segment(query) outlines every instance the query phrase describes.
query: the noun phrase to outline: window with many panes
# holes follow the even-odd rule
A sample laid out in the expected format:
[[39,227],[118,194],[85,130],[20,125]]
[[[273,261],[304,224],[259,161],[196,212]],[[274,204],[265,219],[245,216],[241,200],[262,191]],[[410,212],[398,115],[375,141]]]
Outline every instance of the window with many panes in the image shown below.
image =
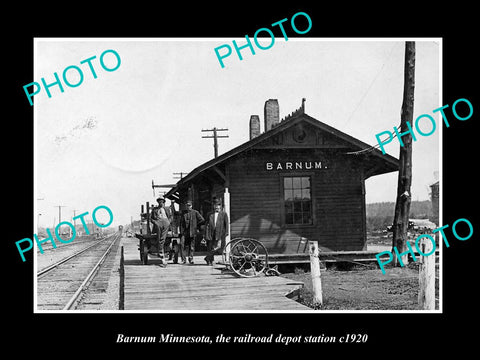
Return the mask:
[[296,176],[294,177],[284,177],[283,181],[285,225],[312,224],[312,210],[311,187],[311,176]]

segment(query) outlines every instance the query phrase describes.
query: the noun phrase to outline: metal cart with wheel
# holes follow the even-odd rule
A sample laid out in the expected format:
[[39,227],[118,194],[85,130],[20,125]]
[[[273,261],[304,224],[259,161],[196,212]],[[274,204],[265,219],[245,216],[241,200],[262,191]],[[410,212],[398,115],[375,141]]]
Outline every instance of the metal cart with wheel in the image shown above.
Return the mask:
[[268,253],[264,245],[258,240],[250,238],[234,238],[226,244],[222,255],[224,264],[237,275],[243,277],[255,277],[262,274],[269,275],[279,275],[278,271],[274,268],[269,268],[268,259]]
[[[157,234],[141,234],[135,233],[135,237],[139,238],[139,243],[138,250],[139,248],[140,259],[144,265],[148,265],[149,253],[157,257],[158,251],[158,247]],[[161,256],[160,258],[165,266],[167,265],[167,260],[168,255],[163,252],[163,259]],[[166,243],[169,239],[167,236]]]

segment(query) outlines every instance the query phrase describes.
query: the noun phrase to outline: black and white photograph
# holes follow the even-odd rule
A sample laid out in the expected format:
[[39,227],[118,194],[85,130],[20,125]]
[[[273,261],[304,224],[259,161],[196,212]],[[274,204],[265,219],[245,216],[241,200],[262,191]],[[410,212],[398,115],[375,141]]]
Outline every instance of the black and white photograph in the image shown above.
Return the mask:
[[[441,309],[440,261],[433,256],[432,305],[418,302],[420,257],[415,247],[415,237],[439,227],[440,126],[426,118],[415,121],[421,114],[431,114],[441,106],[441,39],[253,39],[148,39],[35,39],[35,73],[41,90],[34,96],[36,127],[36,200],[37,225],[36,268],[36,311],[196,311],[399,311],[437,310]],[[406,190],[410,208],[405,234],[414,251],[382,272],[378,266],[389,261],[387,252],[377,259],[376,254],[392,250],[395,209],[399,171],[398,150],[408,136],[417,138],[408,164],[411,180]],[[400,121],[404,108],[405,69],[414,75],[415,107],[411,100],[411,135]],[[235,49],[222,62],[213,50],[222,46]],[[412,48],[412,69],[405,65],[407,44]],[[314,275],[311,260],[319,263]]]
[[322,356],[352,353],[356,356],[437,350],[452,346],[473,347],[474,332],[464,328],[474,313],[477,240],[475,155],[478,96],[474,85],[477,75],[469,9],[457,7],[439,17],[417,5],[378,10],[359,4],[336,12],[302,4],[258,6],[236,5],[169,6],[143,7],[139,3],[126,8],[61,10],[58,18],[44,10],[26,9],[14,34],[7,33],[8,62],[7,109],[4,147],[5,191],[13,199],[6,202],[5,297],[13,317],[6,347],[25,350],[27,345],[56,357],[65,355],[63,348],[80,352],[125,357],[132,350],[139,356],[205,356],[248,355]]

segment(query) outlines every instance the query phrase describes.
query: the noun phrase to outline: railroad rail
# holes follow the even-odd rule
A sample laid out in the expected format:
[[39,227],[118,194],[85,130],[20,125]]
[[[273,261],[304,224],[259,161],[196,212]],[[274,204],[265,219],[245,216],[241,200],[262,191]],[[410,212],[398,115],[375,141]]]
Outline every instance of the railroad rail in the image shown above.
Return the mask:
[[[60,249],[65,249],[70,247],[76,245],[86,244],[100,241],[106,238],[105,237],[105,236],[97,238],[88,235],[86,236],[79,236],[74,239],[74,241],[66,243],[60,242],[56,242],[54,248],[49,241],[41,245],[41,249],[42,249],[44,253],[48,253],[52,251],[57,251]],[[40,247],[36,245],[36,252],[41,254]]]
[[38,310],[70,310],[75,308],[80,301],[81,295],[84,294],[109,254],[113,246],[119,242],[121,235],[117,232],[96,243],[69,256],[37,272],[37,300],[36,304]]

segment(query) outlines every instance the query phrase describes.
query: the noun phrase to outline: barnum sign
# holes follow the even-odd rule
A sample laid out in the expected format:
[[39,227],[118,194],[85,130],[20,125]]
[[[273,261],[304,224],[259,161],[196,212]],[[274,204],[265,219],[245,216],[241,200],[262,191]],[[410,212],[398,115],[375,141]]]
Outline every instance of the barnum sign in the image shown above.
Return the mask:
[[[265,167],[267,171],[274,170],[303,170],[322,169],[322,162],[320,161],[310,161],[290,162],[266,162]],[[323,168],[326,168],[325,165]]]

